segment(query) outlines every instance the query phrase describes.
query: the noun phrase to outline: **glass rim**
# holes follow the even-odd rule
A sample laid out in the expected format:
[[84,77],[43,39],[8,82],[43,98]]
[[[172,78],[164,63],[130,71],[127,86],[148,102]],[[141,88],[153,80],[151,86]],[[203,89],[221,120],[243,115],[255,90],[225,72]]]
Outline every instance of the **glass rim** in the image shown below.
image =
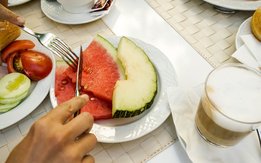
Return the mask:
[[208,74],[204,84],[204,92],[206,96],[206,97],[210,103],[211,106],[221,114],[225,117],[233,121],[238,122],[244,124],[249,124],[247,125],[254,124],[258,124],[260,123],[261,125],[261,120],[256,122],[246,122],[235,119],[228,116],[217,107],[213,102],[209,96],[207,92],[207,87],[208,81],[211,75],[212,75],[217,71],[225,67],[236,67],[243,68],[247,70],[249,70],[255,73],[261,77],[261,71],[258,71],[258,70],[243,64],[239,63],[226,63],[224,64],[223,64],[215,68]]

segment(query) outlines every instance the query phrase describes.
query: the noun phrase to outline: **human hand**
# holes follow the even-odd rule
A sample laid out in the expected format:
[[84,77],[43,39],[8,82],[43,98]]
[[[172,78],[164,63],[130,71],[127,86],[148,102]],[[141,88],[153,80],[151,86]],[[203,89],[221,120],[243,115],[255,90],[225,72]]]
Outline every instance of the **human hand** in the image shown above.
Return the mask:
[[70,100],[58,106],[52,110],[45,116],[40,119],[33,124],[29,132],[25,138],[16,146],[7,159],[7,163],[16,163],[14,162],[25,163],[33,162],[42,163],[64,162],[81,163],[89,163],[94,162],[94,158],[88,154],[94,147],[97,141],[95,136],[88,132],[91,130],[93,123],[93,117],[89,113],[85,112],[80,114],[76,117],[70,120],[73,114],[78,110],[84,106],[88,98],[88,95],[81,95]]
[[9,21],[10,22],[19,26],[23,26],[25,24],[25,20],[20,16],[16,15],[15,13],[8,9],[0,3],[0,19]]

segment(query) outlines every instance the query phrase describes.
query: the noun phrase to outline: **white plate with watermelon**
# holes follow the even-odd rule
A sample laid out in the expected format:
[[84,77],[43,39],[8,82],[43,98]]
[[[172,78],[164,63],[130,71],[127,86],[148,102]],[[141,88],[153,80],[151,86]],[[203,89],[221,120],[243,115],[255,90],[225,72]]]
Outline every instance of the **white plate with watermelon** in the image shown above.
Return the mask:
[[[37,82],[36,81],[32,82],[31,83],[30,92],[26,98],[18,105],[14,108],[13,109],[3,113],[0,113],[0,130],[10,126],[14,124],[22,119],[28,115],[35,109],[37,108],[40,103],[44,100],[48,93],[55,74],[55,69],[53,68],[49,75],[43,79]],[[24,32],[22,32],[20,36],[16,39],[20,40],[21,39],[30,40],[34,42],[35,46],[33,49],[34,50],[41,52],[45,54],[51,58],[53,65],[54,68],[55,66],[55,59],[51,52],[41,45],[35,38],[28,34]],[[7,74],[7,70],[6,66],[2,65],[4,66],[0,66],[0,77],[6,74]]]
[[30,1],[31,0],[8,0],[8,6],[10,7],[20,5]]
[[[96,94],[99,98],[102,93],[99,92],[107,89],[104,85],[108,86],[111,82],[111,76],[116,74],[109,70],[111,66],[105,70],[103,66],[106,65],[105,60],[97,61],[92,60],[88,62],[87,61],[82,65],[88,65],[86,69],[88,73],[90,65],[99,63],[97,70],[89,71],[92,73],[103,74],[106,72],[105,78],[101,78],[99,75],[94,77],[90,75],[89,78],[100,78],[99,81],[96,81],[97,85],[93,88],[88,79],[86,85],[82,85],[83,91],[91,92],[90,99],[90,106],[87,102],[87,110],[85,106],[81,111],[88,111],[95,116],[93,117],[96,119],[91,132],[95,134],[99,142],[114,143],[125,142],[139,138],[151,132],[161,125],[167,118],[170,114],[170,111],[167,98],[167,89],[172,86],[176,86],[177,84],[175,71],[172,65],[165,55],[159,50],[153,46],[136,39],[130,39],[134,43],[148,55],[144,58],[149,58],[151,67],[153,67],[153,72],[157,78],[155,82],[153,77],[154,84],[151,85],[157,89],[153,91],[143,91],[151,83],[149,82],[137,89],[128,87],[124,92],[116,91],[119,87],[120,84],[116,83],[116,85],[112,87],[113,95],[109,95],[108,97],[112,96],[111,99],[107,99],[105,94],[102,99],[105,102],[101,102],[96,99]],[[68,81],[72,83],[74,76],[64,69],[60,67],[56,71],[56,79],[50,89],[50,96],[52,104],[55,107],[60,102],[68,100],[74,96],[74,84],[67,85]],[[141,107],[143,110],[136,115],[137,112],[130,109],[126,112],[118,112],[119,114],[115,110],[120,102],[119,101],[123,101],[131,97],[133,101],[133,95],[139,97],[140,94],[149,94],[151,100]],[[119,47],[118,47],[121,37],[112,37],[107,39],[113,46],[118,48],[119,53],[116,58],[120,58],[121,62],[115,61],[118,65],[123,62],[122,56],[119,54],[120,49],[124,49]],[[122,67],[120,65],[118,70],[119,74],[129,74],[127,75],[120,75],[118,80],[134,77],[136,73],[131,75],[129,68],[127,71],[126,64]],[[91,54],[85,55],[90,58],[100,59],[100,57],[90,57],[94,54],[99,54],[102,50],[99,49]],[[150,72],[146,71],[147,72],[137,78],[150,78]],[[141,68],[136,70],[138,74],[143,73],[143,69]],[[86,83],[85,78],[89,77],[83,75],[82,83]],[[139,104],[139,100],[135,99],[133,105]],[[113,48],[107,48],[111,52],[112,54]],[[114,117],[120,117],[124,116],[126,118],[111,118]],[[87,43],[88,49],[92,44]],[[133,57],[125,56],[129,60]],[[99,102],[99,107],[94,103]],[[131,69],[135,69],[136,65],[131,68]],[[143,59],[139,58],[137,62]],[[67,80],[70,75],[70,81]],[[83,58],[84,61],[89,59]],[[96,108],[93,110],[89,109],[91,108]],[[120,96],[118,92],[121,92]],[[112,101],[108,104],[107,102]]]

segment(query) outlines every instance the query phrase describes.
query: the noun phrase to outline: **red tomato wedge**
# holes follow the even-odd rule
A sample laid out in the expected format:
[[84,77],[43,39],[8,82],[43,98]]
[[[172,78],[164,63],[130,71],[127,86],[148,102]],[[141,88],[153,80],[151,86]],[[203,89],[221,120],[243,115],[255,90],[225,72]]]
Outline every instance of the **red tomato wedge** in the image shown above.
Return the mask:
[[30,79],[35,80],[40,80],[44,78],[51,72],[52,68],[52,60],[46,55],[40,52],[32,50],[27,50],[20,53],[21,61],[24,72]]
[[8,73],[16,72],[15,68],[14,67],[14,60],[17,54],[16,52],[11,54],[10,55],[7,59],[7,67]]
[[7,47],[2,50],[1,59],[3,62],[7,62],[7,58],[10,57],[8,56],[15,52],[23,50],[30,49],[34,48],[35,44],[32,41],[28,40],[16,40],[14,41],[7,46]]

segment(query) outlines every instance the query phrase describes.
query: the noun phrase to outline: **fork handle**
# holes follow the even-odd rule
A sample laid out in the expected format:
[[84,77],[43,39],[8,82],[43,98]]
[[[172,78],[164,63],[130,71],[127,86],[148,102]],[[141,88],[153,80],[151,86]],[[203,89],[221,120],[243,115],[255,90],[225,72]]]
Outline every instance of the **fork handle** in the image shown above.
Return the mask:
[[35,33],[30,29],[25,26],[20,26],[21,29],[31,35],[35,37],[37,37]]

